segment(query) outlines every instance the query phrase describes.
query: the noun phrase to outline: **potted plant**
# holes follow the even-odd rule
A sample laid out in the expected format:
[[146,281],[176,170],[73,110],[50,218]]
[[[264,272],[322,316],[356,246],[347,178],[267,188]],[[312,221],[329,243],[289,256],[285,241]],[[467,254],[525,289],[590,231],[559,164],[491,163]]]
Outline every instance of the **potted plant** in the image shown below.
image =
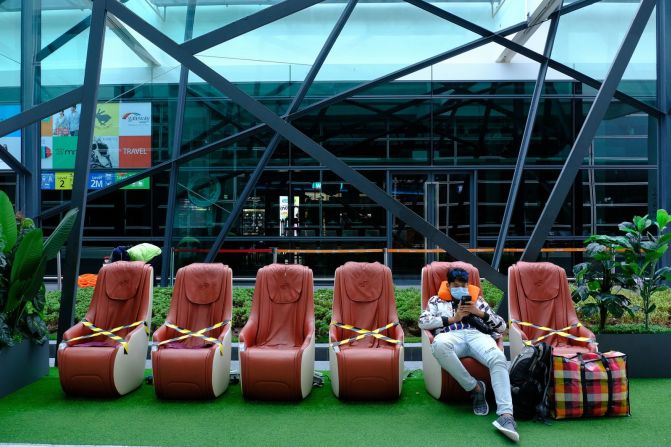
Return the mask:
[[[666,210],[658,210],[654,221],[647,216],[635,216],[631,222],[624,222],[619,225],[619,230],[624,234],[619,236],[594,236],[587,240],[600,243],[604,248],[593,247],[598,253],[591,252],[588,244],[587,255],[594,262],[593,253],[604,263],[602,273],[584,273],[584,267],[576,266],[575,270],[577,286],[575,296],[581,296],[579,290],[581,286],[598,293],[605,292],[604,296],[613,295],[606,299],[614,316],[622,317],[625,312],[620,312],[615,308],[623,303],[627,303],[623,310],[631,314],[635,307],[615,296],[620,295],[623,287],[640,296],[642,304],[640,308],[644,315],[644,326],[620,325],[613,328],[607,333],[602,329],[606,326],[600,323],[597,338],[600,351],[617,350],[629,355],[629,372],[632,377],[671,377],[671,357],[659,355],[659,346],[668,346],[671,342],[671,332],[650,327],[650,314],[655,311],[656,306],[652,301],[653,294],[666,290],[665,281],[671,280],[671,268],[658,266],[667,249],[671,238],[671,233],[668,229],[671,219]],[[587,316],[591,310],[583,307],[582,311]],[[612,288],[600,288],[604,284]],[[600,281],[600,286],[596,285],[595,281]]]
[[671,267],[666,266],[658,268],[659,263],[668,249],[671,238],[671,231],[667,228],[671,222],[671,218],[666,210],[661,209],[656,212],[656,218],[654,222],[647,216],[635,216],[632,222],[624,222],[619,225],[620,230],[626,233],[625,237],[621,238],[624,258],[621,266],[628,279],[628,286],[639,293],[643,302],[643,310],[645,317],[645,329],[649,330],[649,316],[655,309],[655,304],[650,302],[653,293],[669,289],[665,282],[671,280]]
[[47,262],[55,257],[58,251],[67,239],[75,221],[77,210],[69,211],[48,239],[43,240],[42,230],[35,227],[32,220],[15,213],[9,198],[4,192],[0,191],[0,366],[0,397],[35,380],[48,372],[48,356],[47,327],[43,319],[43,314],[45,303],[45,289],[43,280]]
[[580,305],[580,311],[586,317],[590,318],[598,315],[599,319],[598,332],[603,333],[605,329],[608,314],[621,319],[625,312],[632,316],[639,308],[633,304],[622,292],[623,287],[627,284],[627,279],[618,260],[618,250],[621,244],[617,237],[595,235],[584,240],[587,245],[585,255],[589,261],[576,265],[573,269],[576,283],[576,287],[572,294],[573,301]]

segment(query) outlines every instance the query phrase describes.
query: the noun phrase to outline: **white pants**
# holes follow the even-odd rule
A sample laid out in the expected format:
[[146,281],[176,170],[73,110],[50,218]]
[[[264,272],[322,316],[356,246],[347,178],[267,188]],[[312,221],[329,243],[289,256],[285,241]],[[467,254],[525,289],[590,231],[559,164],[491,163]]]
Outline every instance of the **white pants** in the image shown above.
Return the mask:
[[504,354],[498,347],[495,340],[490,336],[474,329],[462,329],[438,334],[431,345],[432,353],[439,363],[461,386],[465,391],[471,391],[476,387],[477,381],[468,372],[458,358],[465,357],[472,357],[490,369],[491,382],[495,396],[497,407],[496,414],[513,413],[511,393],[507,362]]

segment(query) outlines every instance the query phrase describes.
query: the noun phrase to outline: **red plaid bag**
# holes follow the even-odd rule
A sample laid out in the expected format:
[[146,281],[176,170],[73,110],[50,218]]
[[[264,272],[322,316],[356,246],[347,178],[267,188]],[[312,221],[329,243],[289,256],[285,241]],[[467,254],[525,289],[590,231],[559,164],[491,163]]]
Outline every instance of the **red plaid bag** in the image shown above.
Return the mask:
[[626,355],[620,352],[611,351],[604,353],[584,353],[567,356],[553,354],[553,368],[551,388],[551,415],[556,419],[605,416],[630,416],[629,389],[626,368]]

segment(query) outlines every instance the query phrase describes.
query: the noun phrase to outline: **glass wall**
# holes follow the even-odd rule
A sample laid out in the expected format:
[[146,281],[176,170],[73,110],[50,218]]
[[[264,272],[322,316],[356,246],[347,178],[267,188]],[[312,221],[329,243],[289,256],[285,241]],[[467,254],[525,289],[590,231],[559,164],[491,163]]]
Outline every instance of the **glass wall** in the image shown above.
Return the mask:
[[[358,170],[405,205],[467,247],[494,247],[499,231],[532,90],[532,83],[429,84],[430,90],[444,92],[430,100],[411,92],[428,89],[424,83],[398,82],[376,89],[376,95],[362,95],[307,115],[293,122],[298,128]],[[244,256],[232,249],[312,249],[387,248],[419,249],[436,247],[420,234],[379,207],[367,197],[287,142],[283,140],[231,229],[219,259],[252,276],[263,253]],[[257,123],[247,113],[203,84],[191,83],[188,96],[181,149],[184,154],[209,145],[213,150],[179,166],[173,246],[183,250],[176,255],[176,266],[204,258],[274,133],[266,129],[229,144],[224,139]],[[580,247],[583,237],[594,232],[613,233],[621,220],[656,207],[655,119],[614,102],[599,129],[579,176],[552,229],[547,247]],[[507,248],[522,248],[534,227],[590,105],[590,99],[577,92],[577,84],[553,82],[545,88],[553,93],[543,98],[509,232]],[[161,244],[165,230],[168,172],[153,175],[145,185],[115,192],[88,205],[85,239],[86,253],[92,269],[113,246],[148,241]],[[151,104],[151,165],[170,159],[176,86],[156,84],[134,88],[134,102]],[[287,103],[297,86],[261,83],[240,86],[272,109]],[[430,259],[446,259],[444,254],[395,253],[390,257],[396,276],[413,278],[418,276],[418,267]],[[277,259],[292,262],[313,262],[317,276],[328,276],[348,255],[280,255]],[[44,210],[69,198],[69,190],[43,190]],[[116,105],[120,93],[129,90],[128,86],[105,86],[100,101]],[[352,259],[382,260],[382,254],[351,254]],[[513,263],[519,254],[505,255],[504,263]],[[314,103],[327,96],[309,96],[305,102]],[[458,99],[445,92],[459,90]],[[505,91],[503,99],[491,93]],[[55,226],[57,217],[46,223]]]
[[[379,84],[345,100],[301,112],[291,124],[465,247],[489,249],[496,244],[530,104],[538,64],[518,55],[508,66],[495,63],[503,48],[491,43],[410,74],[398,81]],[[190,72],[182,129],[175,129],[180,64],[113,17],[107,22],[89,185],[93,191],[170,160],[176,151],[194,156],[179,165],[174,217],[167,222],[169,171],[164,170],[87,204],[82,272],[94,272],[113,247],[148,241],[161,246],[167,226],[174,227],[175,267],[203,259],[231,213],[260,158],[276,135],[256,118]],[[418,279],[422,263],[447,255],[408,252],[436,246],[289,142],[281,138],[268,165],[230,229],[219,258],[238,273],[252,277],[259,265],[271,261],[274,249],[280,262],[301,262],[312,266],[318,277],[330,277],[337,266],[347,260],[380,260],[382,248],[405,250],[388,256],[397,277]],[[658,151],[656,119],[619,101],[613,101],[549,236],[547,247],[580,247],[586,234],[615,232],[619,221],[657,208]],[[303,109],[379,76],[476,40],[478,36],[404,2],[359,3],[299,108]],[[198,58],[276,114],[285,114],[323,43],[344,8],[345,1],[320,4],[196,54]],[[596,95],[596,91],[551,69],[544,89],[507,240],[507,248],[523,248],[532,232]],[[82,86],[91,2],[83,0],[52,1],[41,10],[36,60],[41,74],[35,101],[45,101]],[[638,1],[603,1],[561,18],[553,58],[600,80],[604,75],[634,13]],[[189,17],[193,17],[193,34],[196,38],[269,6],[196,2],[190,13],[187,1],[129,0],[123,4],[178,43],[188,40]],[[40,149],[43,211],[70,200],[80,104],[42,120]],[[20,112],[21,32],[20,1],[0,2],[0,21],[4,38],[0,45],[0,121]],[[431,2],[495,32],[524,21],[541,2],[535,0]],[[655,104],[656,34],[653,15],[619,88],[649,104]],[[372,249],[370,253],[335,254],[293,253],[293,249]],[[0,187],[14,195],[16,174],[0,163]],[[548,26],[542,25],[526,46],[541,52]],[[0,137],[0,142],[20,155],[20,132]],[[577,262],[579,255],[552,257],[547,258],[562,263]],[[502,269],[517,259],[520,253],[505,254]],[[57,225],[60,215],[42,222],[47,231]],[[595,42],[589,49],[576,43]],[[479,254],[489,261],[491,252]]]

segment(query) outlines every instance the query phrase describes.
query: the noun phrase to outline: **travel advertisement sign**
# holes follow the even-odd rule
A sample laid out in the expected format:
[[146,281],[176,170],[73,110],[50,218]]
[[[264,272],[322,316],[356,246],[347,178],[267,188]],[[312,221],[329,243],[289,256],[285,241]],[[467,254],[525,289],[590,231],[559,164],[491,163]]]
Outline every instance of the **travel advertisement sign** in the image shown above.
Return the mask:
[[[92,170],[139,168],[151,168],[151,103],[100,103],[96,105],[94,134],[90,157],[90,166]],[[78,104],[59,112],[41,122],[42,137],[41,152],[42,170],[72,170],[75,166],[75,159],[79,130],[81,105]]]

